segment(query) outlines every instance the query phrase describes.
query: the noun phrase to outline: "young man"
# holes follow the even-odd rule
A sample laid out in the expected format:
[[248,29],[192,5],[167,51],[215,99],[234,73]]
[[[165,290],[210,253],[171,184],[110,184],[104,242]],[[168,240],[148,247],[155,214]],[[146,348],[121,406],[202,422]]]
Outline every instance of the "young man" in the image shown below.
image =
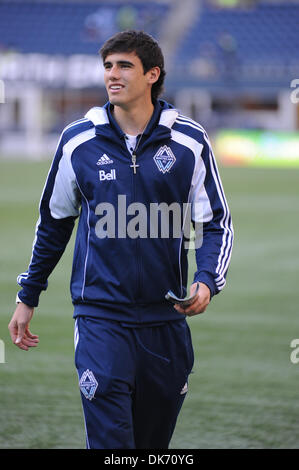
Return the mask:
[[[47,288],[47,279],[59,260],[70,238],[76,217],[80,216],[76,239],[71,286],[75,323],[75,358],[84,412],[87,447],[111,449],[130,448],[168,448],[176,420],[187,391],[188,377],[192,369],[194,357],[187,317],[204,312],[212,297],[223,288],[231,254],[233,233],[230,215],[208,137],[200,125],[185,117],[164,101],[158,101],[165,75],[163,56],[156,40],[142,32],[128,31],[117,34],[106,42],[100,51],[104,65],[104,78],[109,100],[104,107],[91,109],[84,118],[67,126],[62,133],[40,204],[40,215],[29,269],[17,279],[22,288],[18,295],[18,305],[9,326],[12,341],[23,350],[38,344],[38,336],[31,334],[29,324],[41,292]],[[169,290],[182,299],[186,294],[188,245],[186,233],[188,210],[193,223],[199,228],[195,246],[197,266],[191,293],[200,285],[193,301],[187,308],[169,303],[164,297]]]

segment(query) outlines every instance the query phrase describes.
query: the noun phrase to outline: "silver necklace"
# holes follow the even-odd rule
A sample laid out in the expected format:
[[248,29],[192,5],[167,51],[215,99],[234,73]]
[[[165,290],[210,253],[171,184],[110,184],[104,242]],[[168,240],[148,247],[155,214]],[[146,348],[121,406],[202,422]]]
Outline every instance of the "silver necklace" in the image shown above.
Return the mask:
[[133,173],[135,174],[137,173],[137,169],[139,166],[139,164],[136,164],[137,155],[136,154],[138,148],[141,140],[148,124],[149,120],[148,121],[145,126],[137,142],[136,143],[135,147],[132,153],[131,158],[132,163],[130,166],[132,169],[133,167]]

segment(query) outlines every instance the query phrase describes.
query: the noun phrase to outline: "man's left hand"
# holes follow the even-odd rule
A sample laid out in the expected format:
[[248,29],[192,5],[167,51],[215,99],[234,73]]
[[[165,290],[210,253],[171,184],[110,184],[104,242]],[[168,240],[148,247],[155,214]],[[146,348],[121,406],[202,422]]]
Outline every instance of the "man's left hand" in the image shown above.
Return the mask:
[[[193,316],[204,312],[206,309],[210,301],[210,290],[207,285],[203,283],[199,283],[200,286],[196,297],[193,303],[187,307],[183,308],[177,304],[173,307],[179,312],[187,316]],[[197,283],[193,283],[190,288],[190,296],[194,293]]]

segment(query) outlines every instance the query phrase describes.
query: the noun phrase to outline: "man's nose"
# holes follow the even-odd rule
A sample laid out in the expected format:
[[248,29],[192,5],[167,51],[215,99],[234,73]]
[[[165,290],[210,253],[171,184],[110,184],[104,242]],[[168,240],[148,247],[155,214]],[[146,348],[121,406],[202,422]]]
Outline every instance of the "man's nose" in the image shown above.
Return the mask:
[[109,73],[110,79],[118,79],[120,76],[120,72],[119,74],[120,70],[116,63],[115,65],[113,65],[110,69]]

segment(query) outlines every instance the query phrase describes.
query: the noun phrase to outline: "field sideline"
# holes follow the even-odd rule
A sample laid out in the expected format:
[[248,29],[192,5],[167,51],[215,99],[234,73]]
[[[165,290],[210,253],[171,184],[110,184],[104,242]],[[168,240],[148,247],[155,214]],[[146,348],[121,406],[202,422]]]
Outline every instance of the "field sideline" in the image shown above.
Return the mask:
[[[235,241],[231,266],[228,276],[228,285],[220,295],[214,298],[206,312],[189,320],[195,349],[194,373],[190,377],[189,390],[171,444],[171,448],[196,449],[208,449],[299,448],[298,412],[299,365],[290,361],[292,339],[299,338],[298,306],[299,302],[299,170],[220,168],[221,173],[235,228]],[[1,312],[0,319],[0,338],[5,344],[5,363],[0,365],[0,449],[31,448],[85,448],[83,419],[76,372],[73,362],[73,325],[69,286],[74,236],[58,266],[50,278],[48,291],[43,293],[31,325],[31,331],[40,335],[40,343],[37,349],[24,353],[11,344],[7,326],[14,309],[14,301],[17,290],[16,276],[27,268],[38,214],[37,207],[50,162],[0,161],[1,264],[0,279]],[[190,258],[190,272],[194,270],[192,252]]]

